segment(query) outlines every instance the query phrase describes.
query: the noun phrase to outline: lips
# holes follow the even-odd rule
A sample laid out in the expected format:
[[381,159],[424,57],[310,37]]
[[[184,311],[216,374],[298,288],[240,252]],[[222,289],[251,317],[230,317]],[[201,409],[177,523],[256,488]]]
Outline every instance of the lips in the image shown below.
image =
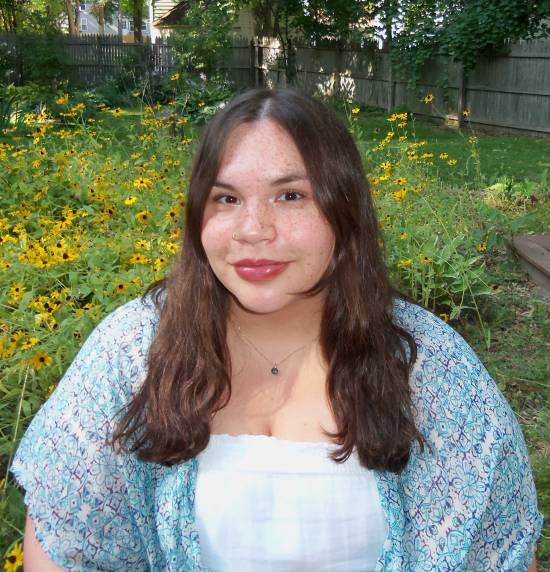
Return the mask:
[[233,264],[238,275],[245,280],[255,282],[269,280],[281,274],[288,267],[289,263],[267,259],[243,259]]

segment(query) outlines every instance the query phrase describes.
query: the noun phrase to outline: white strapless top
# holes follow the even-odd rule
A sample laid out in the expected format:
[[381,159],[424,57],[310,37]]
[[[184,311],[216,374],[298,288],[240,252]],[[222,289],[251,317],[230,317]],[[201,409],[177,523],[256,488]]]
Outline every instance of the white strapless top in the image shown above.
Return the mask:
[[198,455],[198,471],[195,501],[195,517],[200,541],[202,562],[214,572],[373,572],[388,532],[386,520],[381,506],[374,474],[360,465],[356,452],[343,464],[334,463],[327,455],[338,447],[330,443],[293,442],[262,435],[244,435],[234,436],[213,434],[207,448]]

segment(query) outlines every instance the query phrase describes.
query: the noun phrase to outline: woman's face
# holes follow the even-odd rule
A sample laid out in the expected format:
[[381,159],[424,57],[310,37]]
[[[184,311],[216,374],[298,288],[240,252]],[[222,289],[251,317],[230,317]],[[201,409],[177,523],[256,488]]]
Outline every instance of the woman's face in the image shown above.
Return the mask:
[[245,309],[259,313],[270,313],[289,307],[300,298],[299,293],[306,291],[316,284],[324,273],[330,261],[334,246],[334,235],[330,226],[315,203],[313,189],[307,176],[306,167],[291,137],[273,120],[261,120],[237,127],[228,138],[217,179],[207,199],[202,227],[201,240],[212,270],[220,281]]

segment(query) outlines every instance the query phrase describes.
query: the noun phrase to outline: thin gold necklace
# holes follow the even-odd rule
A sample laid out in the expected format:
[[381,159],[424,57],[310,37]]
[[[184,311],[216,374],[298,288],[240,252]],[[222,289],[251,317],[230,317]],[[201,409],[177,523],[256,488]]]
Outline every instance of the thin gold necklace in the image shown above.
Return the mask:
[[266,356],[248,337],[244,335],[239,325],[235,324],[231,319],[231,322],[234,326],[236,330],[239,337],[248,344],[262,357],[269,363],[272,364],[270,371],[272,375],[278,375],[280,371],[278,366],[283,363],[296,353],[305,348],[319,338],[319,336],[315,337],[314,339],[294,350],[285,357],[279,361],[275,361]]

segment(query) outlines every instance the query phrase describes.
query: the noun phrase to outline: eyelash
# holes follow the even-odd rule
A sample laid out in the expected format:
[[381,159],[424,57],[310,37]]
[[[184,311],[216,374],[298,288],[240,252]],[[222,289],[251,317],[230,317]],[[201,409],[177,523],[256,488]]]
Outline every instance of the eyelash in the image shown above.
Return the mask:
[[[227,205],[232,204],[237,204],[234,202],[226,202],[221,199],[233,199],[236,201],[240,200],[238,198],[232,195],[224,194],[220,194],[213,197],[213,201],[218,203]],[[298,198],[291,200],[285,200],[281,202],[296,202],[304,198],[305,196],[303,192],[293,190],[289,190],[282,193],[279,197],[287,195],[298,195]]]

